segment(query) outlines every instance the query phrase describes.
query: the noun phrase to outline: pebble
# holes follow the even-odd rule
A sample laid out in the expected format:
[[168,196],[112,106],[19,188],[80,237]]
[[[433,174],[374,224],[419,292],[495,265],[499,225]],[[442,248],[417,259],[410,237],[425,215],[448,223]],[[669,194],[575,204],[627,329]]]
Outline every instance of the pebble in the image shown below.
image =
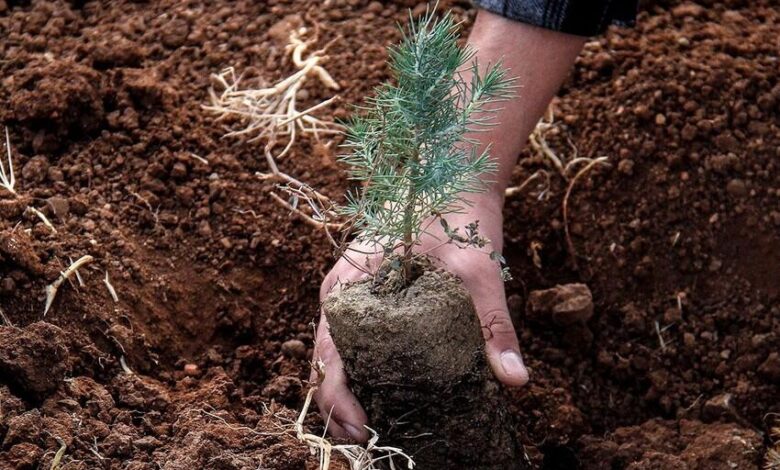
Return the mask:
[[13,293],[16,289],[16,284],[14,280],[10,277],[4,277],[0,283],[0,291],[4,294],[8,294]]
[[747,187],[744,181],[740,179],[732,179],[727,183],[726,189],[728,193],[734,196],[742,197],[748,195]]
[[307,349],[304,343],[300,340],[292,339],[294,340],[289,340],[283,343],[281,347],[282,352],[285,356],[294,358],[299,359],[304,359],[307,354]]
[[183,369],[185,374],[189,376],[195,376],[199,373],[199,368],[197,364],[190,363],[186,364],[185,364]]
[[683,334],[683,343],[684,343],[686,347],[691,348],[695,345],[695,337],[692,333],[688,332],[687,332]]
[[620,173],[628,176],[633,175],[633,171],[635,163],[632,159],[624,159],[619,162],[617,168]]
[[69,214],[70,210],[70,204],[67,198],[55,196],[47,199],[47,203],[56,217],[63,222]]
[[575,284],[558,285],[550,289],[534,291],[530,292],[528,304],[529,316],[542,320],[550,315],[554,323],[563,326],[586,322],[592,317],[594,309],[592,295],[588,287],[584,284],[574,283]]
[[731,393],[725,393],[716,396],[708,400],[704,405],[702,410],[703,416],[706,422],[711,422],[725,416],[731,416],[735,414],[731,403],[732,397]]

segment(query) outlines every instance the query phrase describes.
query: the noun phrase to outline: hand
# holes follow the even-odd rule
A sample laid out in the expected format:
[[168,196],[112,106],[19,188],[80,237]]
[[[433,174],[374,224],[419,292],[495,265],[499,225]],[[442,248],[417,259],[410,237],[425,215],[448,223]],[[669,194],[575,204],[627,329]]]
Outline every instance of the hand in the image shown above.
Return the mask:
[[[452,228],[460,227],[461,234],[468,223],[479,221],[479,234],[491,240],[491,244],[481,250],[474,248],[460,248],[452,243],[442,244],[447,238],[437,222],[430,225],[432,234],[421,238],[421,242],[415,251],[427,254],[432,260],[460,278],[472,296],[486,342],[486,352],[493,372],[500,381],[509,386],[521,386],[528,382],[528,373],[523,363],[516,334],[508,312],[504,287],[499,267],[488,255],[492,250],[501,251],[503,242],[501,209],[503,198],[486,195],[472,196],[474,205],[462,214],[450,214],[445,217]],[[329,421],[328,428],[331,434],[337,437],[349,437],[360,442],[366,441],[369,436],[364,426],[367,422],[366,414],[349,388],[341,359],[330,335],[326,316],[322,311],[317,333],[314,360],[321,359],[325,365],[325,379],[315,396],[323,418]],[[342,257],[335,265],[323,281],[320,292],[321,302],[330,293],[344,284],[368,277],[369,276]],[[381,261],[381,252],[371,256],[352,252],[349,256],[358,266],[367,266],[373,273]],[[360,252],[373,251],[372,247],[359,246]]]

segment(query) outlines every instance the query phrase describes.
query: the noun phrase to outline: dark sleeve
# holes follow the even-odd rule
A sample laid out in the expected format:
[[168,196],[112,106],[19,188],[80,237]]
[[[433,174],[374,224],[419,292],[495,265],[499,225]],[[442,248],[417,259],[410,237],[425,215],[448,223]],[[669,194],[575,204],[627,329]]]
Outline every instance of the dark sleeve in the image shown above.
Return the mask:
[[614,24],[625,26],[630,26],[634,24],[639,0],[472,0],[475,6],[514,20],[553,30],[581,36],[590,36],[603,33],[609,25]]

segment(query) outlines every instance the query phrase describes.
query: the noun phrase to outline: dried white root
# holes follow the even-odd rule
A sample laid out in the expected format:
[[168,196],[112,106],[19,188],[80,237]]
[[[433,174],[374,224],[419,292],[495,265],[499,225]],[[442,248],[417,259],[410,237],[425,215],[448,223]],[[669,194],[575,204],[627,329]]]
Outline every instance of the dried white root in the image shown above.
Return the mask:
[[[229,117],[238,118],[239,126],[229,131],[225,136],[248,137],[249,142],[261,140],[265,142],[265,155],[272,174],[277,174],[278,170],[275,160],[287,154],[295,142],[298,134],[310,134],[319,139],[320,135],[337,134],[342,132],[343,127],[333,122],[317,118],[312,114],[334,102],[338,97],[334,97],[301,111],[296,108],[300,91],[309,78],[315,78],[322,85],[330,89],[339,90],[340,86],[320,63],[327,59],[324,54],[326,47],[312,53],[304,59],[303,55],[316,39],[305,41],[301,38],[308,32],[305,27],[291,32],[287,48],[298,71],[289,77],[268,88],[254,89],[240,89],[241,78],[236,76],[235,70],[230,67],[212,76],[222,90],[219,94],[212,88],[210,92],[211,104],[203,108],[218,115],[217,120],[223,120]],[[274,156],[271,151],[280,140],[286,140],[286,145],[279,154]]]
[[566,241],[572,263],[575,269],[578,269],[577,252],[571,237],[570,233],[568,215],[568,202],[576,182],[593,168],[599,165],[606,167],[610,167],[607,157],[600,157],[593,159],[588,159],[588,164],[578,171],[574,177],[570,181],[565,194],[562,204],[562,211]]
[[89,255],[85,255],[72,264],[64,271],[60,275],[52,284],[46,287],[46,297],[44,313],[44,317],[46,316],[55,298],[59,288],[64,281],[68,279],[81,267],[93,261],[93,257]]
[[546,135],[552,130],[556,128],[554,117],[554,110],[551,104],[547,110],[544,117],[538,122],[533,132],[529,137],[529,142],[531,146],[538,154],[547,159],[553,167],[565,181],[570,181],[572,177],[571,173],[576,166],[582,163],[588,164],[594,160],[593,158],[579,157],[577,148],[571,141],[567,139],[572,152],[570,156],[564,157],[557,154],[548,144],[546,140]]
[[27,209],[39,218],[45,226],[51,230],[54,235],[58,233],[56,229],[46,216],[39,210],[31,206],[30,205]]
[[[372,436],[365,447],[358,445],[334,445],[325,438],[305,432],[303,424],[315,392],[319,385],[314,385],[309,389],[302,409],[294,425],[297,438],[318,455],[320,470],[328,470],[333,452],[337,452],[346,458],[349,463],[351,470],[380,470],[379,462],[385,464],[391,469],[401,468],[393,460],[397,459],[406,460],[406,469],[413,469],[415,464],[412,458],[401,449],[394,447],[376,445],[379,437],[375,431],[367,427]],[[320,360],[314,366],[318,373],[318,384],[324,379],[325,365]]]
[[[77,279],[78,283],[80,287],[84,287],[85,284],[78,270],[74,270],[76,271],[74,273]],[[73,263],[73,262],[72,258],[69,258],[69,261],[72,265]]]
[[134,375],[134,373],[128,366],[124,355],[123,354],[120,358],[119,362],[122,369],[125,374],[130,375]]
[[51,463],[50,470],[59,470],[62,468],[61,463],[67,449],[67,446],[61,438],[55,437],[55,438],[61,446],[56,453]]
[[13,195],[17,197],[17,193],[15,190],[15,183],[16,183],[12,158],[10,140],[8,128],[6,126],[5,131],[5,141],[7,152],[8,169],[6,169],[1,159],[0,162],[0,185]]
[[104,283],[106,286],[114,302],[116,303],[120,302],[116,291],[114,287],[111,283],[109,277],[107,270],[105,273]]

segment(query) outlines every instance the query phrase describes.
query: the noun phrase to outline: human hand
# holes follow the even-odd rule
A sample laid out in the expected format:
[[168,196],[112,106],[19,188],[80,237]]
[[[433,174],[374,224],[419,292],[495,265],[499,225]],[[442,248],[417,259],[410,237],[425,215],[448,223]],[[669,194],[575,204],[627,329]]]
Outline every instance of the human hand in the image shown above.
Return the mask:
[[[460,227],[461,231],[468,224],[479,220],[479,234],[491,240],[485,251],[472,248],[461,248],[452,243],[442,243],[448,239],[438,223],[432,224],[430,235],[423,236],[415,251],[426,254],[435,262],[460,278],[473,299],[486,342],[486,353],[493,372],[500,381],[509,386],[521,386],[528,382],[528,373],[523,363],[516,334],[508,312],[504,287],[499,267],[488,255],[492,250],[501,252],[503,241],[501,208],[503,201],[500,196],[478,195],[473,197],[474,204],[461,214],[450,214],[445,217],[451,228]],[[364,426],[367,422],[367,415],[349,388],[342,361],[329,332],[326,314],[322,312],[316,336],[314,359],[325,363],[325,377],[315,396],[324,419],[329,420],[329,432],[336,437],[349,437],[362,443],[370,437]],[[371,272],[375,272],[382,260],[381,252],[364,245],[351,250],[350,261],[343,258],[339,260],[323,281],[320,291],[320,301],[324,300],[334,289],[339,289],[342,285],[369,277],[366,273],[354,265],[365,267]],[[375,251],[373,255],[357,254]],[[317,378],[314,371],[311,378]]]

